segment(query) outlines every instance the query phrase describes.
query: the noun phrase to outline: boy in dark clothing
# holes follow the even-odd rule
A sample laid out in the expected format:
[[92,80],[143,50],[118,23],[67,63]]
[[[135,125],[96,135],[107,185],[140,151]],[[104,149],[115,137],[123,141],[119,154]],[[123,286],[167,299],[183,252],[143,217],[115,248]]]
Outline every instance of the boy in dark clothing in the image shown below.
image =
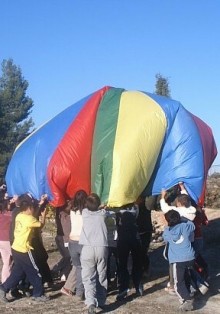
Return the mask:
[[143,275],[147,276],[149,272],[150,261],[149,258],[148,254],[149,246],[151,241],[153,229],[151,217],[151,211],[148,207],[147,209],[146,203],[144,198],[139,198],[137,202],[139,207],[139,213],[137,219],[138,230],[140,237],[141,242],[142,260],[142,265]]
[[119,210],[116,215],[118,237],[117,244],[118,255],[119,265],[119,293],[116,299],[119,301],[125,298],[129,290],[129,273],[127,267],[129,255],[131,252],[132,260],[132,277],[134,286],[136,290],[137,295],[142,296],[143,294],[143,287],[141,283],[142,273],[142,254],[140,236],[138,231],[138,227],[136,221],[139,211],[138,206],[133,204],[128,204]]

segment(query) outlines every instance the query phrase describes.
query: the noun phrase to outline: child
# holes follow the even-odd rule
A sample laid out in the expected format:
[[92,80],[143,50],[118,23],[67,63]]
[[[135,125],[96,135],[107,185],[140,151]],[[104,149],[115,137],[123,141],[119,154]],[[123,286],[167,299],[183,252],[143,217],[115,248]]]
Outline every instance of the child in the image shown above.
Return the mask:
[[[48,255],[43,243],[42,236],[42,232],[40,228],[34,228],[31,239],[31,245],[33,248],[32,253],[36,264],[42,277],[42,281],[44,285],[44,287],[51,287],[53,286],[53,282],[49,266],[47,261],[48,259]],[[32,198],[34,205],[34,211],[33,215],[38,221],[42,211],[45,211],[47,203],[47,195],[45,194],[43,195],[42,195],[39,204],[38,201]]]
[[9,276],[10,275],[13,262],[12,261],[11,247],[10,243],[9,234],[10,226],[12,217],[11,213],[12,212],[7,210],[7,206],[8,204],[7,200],[4,200],[0,201],[0,255],[2,259],[3,264],[1,274],[1,281],[2,283],[6,281],[6,280]]
[[109,216],[111,217],[107,217],[106,222],[107,229],[108,245],[108,253],[107,270],[108,290],[109,291],[110,291],[117,287],[118,279],[118,264],[117,243],[117,238],[116,221],[115,217]]
[[96,313],[95,307],[103,307],[106,301],[107,289],[107,267],[108,249],[107,228],[105,223],[105,219],[108,214],[106,210],[100,207],[100,200],[97,194],[92,193],[87,197],[86,206],[82,211],[83,224],[79,242],[79,244],[83,245],[81,255],[82,276],[85,292],[85,303],[88,307],[88,314]]
[[193,267],[194,263],[195,253],[191,243],[194,236],[194,232],[195,226],[191,221],[181,222],[181,218],[179,213],[175,210],[171,210],[165,213],[165,218],[168,224],[163,233],[163,237],[165,242],[169,243],[168,256],[169,262],[173,264],[174,283],[175,291],[179,298],[181,305],[179,310],[186,311],[191,311],[193,308],[193,304],[190,295],[190,281],[188,273],[189,273],[189,269]]
[[129,282],[128,261],[129,255],[131,252],[132,260],[132,278],[134,286],[135,287],[137,296],[143,296],[143,285],[141,284],[142,274],[142,251],[141,242],[136,219],[137,219],[139,212],[139,207],[135,204],[131,203],[123,206],[116,215],[117,221],[117,229],[118,235],[117,244],[119,264],[119,293],[116,298],[117,301],[120,301],[124,299],[129,291]]
[[15,221],[14,240],[12,246],[12,253],[14,264],[11,274],[7,280],[2,284],[0,286],[0,299],[5,302],[9,302],[6,297],[6,293],[11,289],[17,286],[20,280],[24,279],[24,273],[27,277],[28,281],[32,284],[33,288],[33,300],[38,301],[47,301],[48,299],[43,293],[43,288],[41,276],[37,267],[34,261],[31,251],[32,248],[29,242],[31,232],[34,228],[38,228],[42,227],[45,223],[46,211],[42,212],[41,216],[43,220],[41,222],[32,216],[34,211],[33,204],[31,198],[29,200],[27,198],[20,202],[20,213],[16,217]]
[[137,201],[139,208],[139,214],[137,218],[138,231],[140,236],[141,243],[142,259],[142,264],[143,276],[148,277],[149,273],[150,262],[148,254],[148,252],[152,236],[153,229],[151,215],[151,204],[153,205],[155,198],[154,196],[149,196],[144,199],[144,198],[140,197]]
[[201,270],[200,271],[204,277],[206,279],[208,276],[208,266],[206,262],[203,257],[203,236],[202,231],[203,227],[208,225],[208,219],[203,208],[197,206],[196,216],[193,222],[194,222],[195,228],[195,234],[193,246],[195,251],[196,258],[196,262],[198,266]]
[[[166,201],[165,199],[168,191],[162,190],[161,195],[160,205],[161,209],[164,213],[166,213],[170,210],[175,210],[180,214],[182,222],[184,220],[188,220],[192,221],[195,219],[196,213],[196,208],[192,206],[191,205],[191,200],[182,182],[179,183],[180,192],[181,194],[176,195],[175,202],[176,206],[174,205],[169,205]],[[169,281],[168,286],[164,289],[170,294],[175,294],[174,286],[173,273],[173,266],[171,262],[169,260]]]
[[72,290],[73,292],[73,286],[75,286],[76,296],[79,300],[84,300],[84,289],[82,281],[81,270],[81,263],[80,258],[82,249],[82,245],[79,244],[79,240],[82,228],[83,222],[82,215],[82,211],[85,207],[87,197],[87,193],[83,190],[78,190],[73,198],[68,205],[70,209],[71,229],[69,237],[69,251],[71,258],[73,266],[71,273],[71,277],[68,276],[67,281],[63,288],[62,287],[61,292],[67,295],[71,295]]
[[69,237],[70,232],[71,228],[70,213],[70,209],[66,203],[64,206],[56,208],[56,214],[55,218],[57,229],[57,234],[55,238],[55,240],[56,244],[61,256],[62,256],[60,260],[53,266],[51,272],[54,278],[55,277],[60,277],[60,281],[65,281],[68,276],[70,272],[72,267],[71,264],[71,259],[68,247]]
[[183,183],[179,183],[180,188],[181,190],[181,194],[177,195],[175,202],[176,205],[168,205],[165,199],[167,192],[166,190],[162,190],[161,194],[161,198],[160,202],[161,210],[165,213],[169,211],[170,210],[174,210],[178,211],[182,219],[183,220],[187,219],[193,221],[196,215],[196,208],[191,205],[191,201],[189,196],[186,191],[184,186]]

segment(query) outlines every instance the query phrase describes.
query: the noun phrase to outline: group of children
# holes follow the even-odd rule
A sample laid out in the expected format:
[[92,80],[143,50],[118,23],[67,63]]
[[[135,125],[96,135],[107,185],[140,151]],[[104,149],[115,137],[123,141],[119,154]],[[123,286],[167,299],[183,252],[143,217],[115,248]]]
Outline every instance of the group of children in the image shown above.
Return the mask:
[[[175,200],[175,205],[169,205],[165,200],[166,196],[166,192],[164,189],[161,194],[160,206],[165,215],[167,226],[164,230],[163,237],[166,244],[167,257],[169,262],[170,276],[169,284],[167,288],[168,292],[176,293],[179,298],[180,304],[180,310],[185,311],[189,311],[193,310],[193,301],[194,293],[197,289],[204,295],[208,289],[208,284],[206,280],[207,276],[207,265],[202,256],[202,235],[201,230],[202,226],[207,224],[208,220],[203,209],[192,206],[190,197],[184,187],[183,183],[179,183],[180,193]],[[196,269],[198,263],[203,274]]]
[[[149,262],[146,256],[152,231],[151,215],[145,215],[141,214],[141,222],[146,224],[145,228],[136,222],[139,215],[139,206],[133,204],[129,204],[113,210],[109,210],[105,206],[101,204],[100,199],[97,194],[86,195],[85,191],[82,190],[77,192],[73,199],[69,201],[68,205],[63,209],[67,212],[70,211],[71,230],[69,236],[69,250],[72,262],[72,270],[67,278],[66,282],[61,290],[65,295],[72,296],[73,292],[73,288],[75,285],[75,294],[81,299],[85,298],[85,303],[88,308],[88,313],[95,313],[97,307],[102,308],[105,306],[107,291],[111,282],[111,269],[110,261],[113,255],[115,259],[117,282],[119,286],[119,292],[116,299],[119,301],[126,297],[130,286],[130,275],[128,269],[128,261],[130,252],[132,257],[132,277],[137,296],[143,296],[143,287],[141,282],[143,270],[148,270]],[[144,204],[141,204],[143,211]],[[147,260],[147,265],[144,264]],[[74,271],[75,277],[72,274]],[[143,240],[141,242],[141,235]]]
[[[13,264],[7,263],[8,275],[4,269],[0,289],[0,299],[7,302],[6,293],[16,290],[19,284],[27,282],[33,286],[32,297],[34,301],[47,301],[48,297],[44,295],[44,283],[52,283],[52,276],[60,270],[65,269],[62,273],[66,281],[61,291],[65,295],[72,296],[74,292],[80,300],[84,300],[90,314],[95,313],[97,307],[103,308],[105,306],[108,286],[110,282],[110,265],[109,261],[113,252],[115,257],[117,277],[119,292],[116,298],[118,302],[127,296],[130,285],[130,274],[128,268],[129,254],[132,258],[132,267],[131,276],[137,296],[143,296],[143,287],[142,280],[144,272],[148,271],[149,263],[148,252],[152,231],[151,215],[146,205],[145,199],[140,198],[136,204],[129,204],[113,210],[109,210],[102,204],[98,195],[94,193],[88,194],[80,189],[64,207],[56,210],[56,218],[58,233],[56,237],[56,243],[63,258],[53,267],[51,273],[47,261],[47,253],[43,246],[41,235],[41,229],[45,223],[46,211],[46,199],[44,195],[38,205],[28,193],[10,201],[15,204],[10,220],[4,219],[10,227],[13,240],[6,239],[11,247],[11,254],[13,258]],[[193,309],[192,295],[190,289],[191,279],[195,265],[195,257],[202,257],[198,248],[201,248],[201,240],[193,245],[195,230],[195,225],[192,221],[196,218],[196,209],[191,205],[190,198],[185,190],[184,186],[180,183],[181,193],[176,199],[176,206],[168,205],[166,201],[166,191],[162,191],[160,205],[168,224],[163,233],[164,241],[168,243],[168,258],[170,266],[170,284],[180,300],[181,304],[180,309],[186,311]],[[107,222],[108,218],[112,218],[113,224],[110,229]],[[0,250],[1,248],[1,231],[0,233]],[[35,254],[40,250],[43,254]],[[204,261],[203,269],[207,266]],[[110,241],[110,234],[114,236]],[[201,226],[201,221],[197,224]]]

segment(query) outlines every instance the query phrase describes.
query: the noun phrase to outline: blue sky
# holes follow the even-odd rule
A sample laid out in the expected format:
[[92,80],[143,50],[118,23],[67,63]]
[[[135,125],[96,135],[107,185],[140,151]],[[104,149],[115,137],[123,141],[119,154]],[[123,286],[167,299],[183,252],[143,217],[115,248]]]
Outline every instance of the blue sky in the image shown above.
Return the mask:
[[[153,92],[155,88],[155,73],[160,73],[169,79],[172,98],[178,100],[190,111],[202,119],[212,128],[218,149],[220,151],[220,40],[219,32],[220,28],[220,0],[187,0],[181,1],[173,0],[53,0],[0,0],[0,60],[12,58],[15,64],[20,66],[24,77],[29,83],[28,94],[34,101],[32,116],[37,127],[70,105],[98,89],[106,85],[134,90]],[[219,155],[213,164],[220,164]]]

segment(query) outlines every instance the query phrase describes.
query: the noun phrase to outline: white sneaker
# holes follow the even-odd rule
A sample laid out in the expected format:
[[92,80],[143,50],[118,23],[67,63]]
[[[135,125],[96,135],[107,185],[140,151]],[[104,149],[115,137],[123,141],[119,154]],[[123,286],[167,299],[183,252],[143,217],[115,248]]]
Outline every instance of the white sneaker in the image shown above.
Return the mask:
[[62,282],[66,281],[66,276],[63,274],[60,279]]
[[199,285],[198,283],[198,288],[201,294],[204,295],[208,292],[209,288],[209,286],[207,282],[204,282],[204,284],[200,283]]

